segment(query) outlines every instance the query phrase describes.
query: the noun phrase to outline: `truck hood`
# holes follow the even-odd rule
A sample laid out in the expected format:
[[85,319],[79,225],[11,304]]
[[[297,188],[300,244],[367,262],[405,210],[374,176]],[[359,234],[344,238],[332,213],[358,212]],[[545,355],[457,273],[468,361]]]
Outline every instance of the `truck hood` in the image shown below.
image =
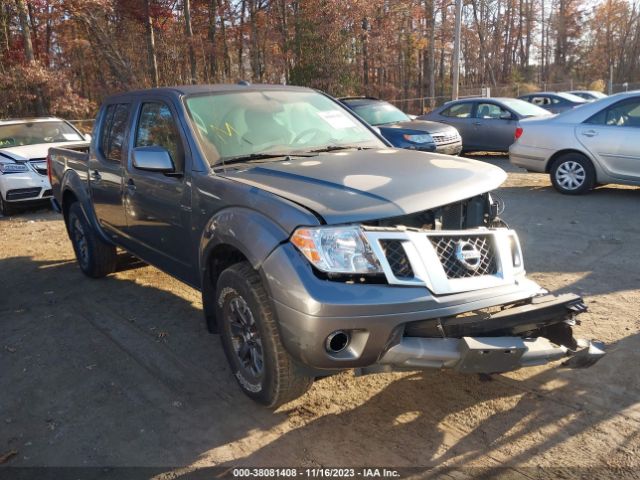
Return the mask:
[[23,162],[32,159],[39,159],[46,158],[49,148],[57,147],[80,143],[77,141],[73,141],[69,142],[62,142],[30,145],[0,148],[0,161],[4,159],[8,159],[20,162]]
[[257,164],[246,164],[227,168],[221,176],[265,190],[304,206],[323,218],[327,224],[340,224],[393,217],[430,209],[474,196],[497,188],[506,178],[506,173],[498,167],[477,161],[457,157],[389,148],[376,150],[344,151],[320,154],[316,157],[292,159],[288,161]]

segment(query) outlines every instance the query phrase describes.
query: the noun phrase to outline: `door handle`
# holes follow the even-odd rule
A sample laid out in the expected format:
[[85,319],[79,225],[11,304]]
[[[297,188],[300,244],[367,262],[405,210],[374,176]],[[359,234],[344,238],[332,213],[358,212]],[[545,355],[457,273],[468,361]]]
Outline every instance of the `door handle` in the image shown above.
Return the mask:
[[482,123],[478,121],[473,123],[475,124],[473,125],[480,126],[482,125]]
[[98,170],[94,170],[91,174],[91,178],[95,181],[99,181],[103,178],[102,177]]
[[587,130],[581,132],[583,136],[592,137],[598,135],[598,132],[594,130]]
[[129,179],[127,183],[127,191],[131,194],[133,194],[135,192],[136,188],[135,181],[134,183],[133,179]]

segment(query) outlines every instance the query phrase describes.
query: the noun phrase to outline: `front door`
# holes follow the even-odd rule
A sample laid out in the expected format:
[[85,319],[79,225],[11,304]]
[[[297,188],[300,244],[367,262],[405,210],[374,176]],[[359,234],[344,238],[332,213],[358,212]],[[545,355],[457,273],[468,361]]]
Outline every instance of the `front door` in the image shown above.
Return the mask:
[[128,133],[130,129],[130,121],[131,104],[122,103],[108,105],[102,111],[97,138],[94,143],[95,147],[91,152],[88,164],[89,170],[89,182],[93,205],[99,222],[108,234],[112,236],[120,236],[126,225],[126,218],[123,203],[123,178],[124,172],[123,159],[127,150],[128,138]]
[[517,121],[511,112],[494,103],[488,102],[479,102],[476,109],[474,125],[476,129],[476,138],[479,146],[489,151],[507,151],[515,139],[515,132]]
[[[192,273],[192,252],[195,247],[191,245],[189,228],[191,217],[191,191],[186,182],[186,161],[185,144],[179,130],[174,113],[168,104],[162,101],[145,101],[139,107],[124,186],[129,240],[138,243],[144,250],[144,258],[188,282]],[[166,173],[147,171],[136,168],[133,164],[134,148],[148,146],[162,147],[168,151],[174,165],[174,171]]]
[[583,144],[611,176],[623,180],[631,180],[640,181],[640,98],[636,97],[618,102],[595,115],[576,128],[576,134],[579,142]]

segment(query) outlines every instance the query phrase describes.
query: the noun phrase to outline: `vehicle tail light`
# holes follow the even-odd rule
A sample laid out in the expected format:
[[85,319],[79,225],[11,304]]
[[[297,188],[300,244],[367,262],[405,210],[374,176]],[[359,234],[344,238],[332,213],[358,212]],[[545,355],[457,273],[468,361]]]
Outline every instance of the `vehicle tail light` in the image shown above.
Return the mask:
[[46,158],[47,168],[47,173],[50,186],[51,184],[52,186],[52,172],[51,157],[49,153]]
[[520,138],[522,136],[523,132],[523,128],[521,127],[517,127],[515,131],[515,138],[516,140]]

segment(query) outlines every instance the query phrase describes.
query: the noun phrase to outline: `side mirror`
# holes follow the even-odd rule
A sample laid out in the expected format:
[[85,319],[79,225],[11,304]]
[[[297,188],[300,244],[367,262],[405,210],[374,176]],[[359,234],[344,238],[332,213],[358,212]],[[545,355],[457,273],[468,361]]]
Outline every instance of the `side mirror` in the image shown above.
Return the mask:
[[143,170],[162,173],[172,173],[175,169],[174,165],[169,153],[165,148],[157,146],[145,146],[143,147],[137,147],[133,149],[133,166],[138,169]]
[[91,142],[92,138],[93,137],[89,134],[84,134],[84,137],[85,141],[90,142]]
[[513,116],[510,112],[506,112],[506,111],[502,113],[499,118],[505,120],[513,120]]

